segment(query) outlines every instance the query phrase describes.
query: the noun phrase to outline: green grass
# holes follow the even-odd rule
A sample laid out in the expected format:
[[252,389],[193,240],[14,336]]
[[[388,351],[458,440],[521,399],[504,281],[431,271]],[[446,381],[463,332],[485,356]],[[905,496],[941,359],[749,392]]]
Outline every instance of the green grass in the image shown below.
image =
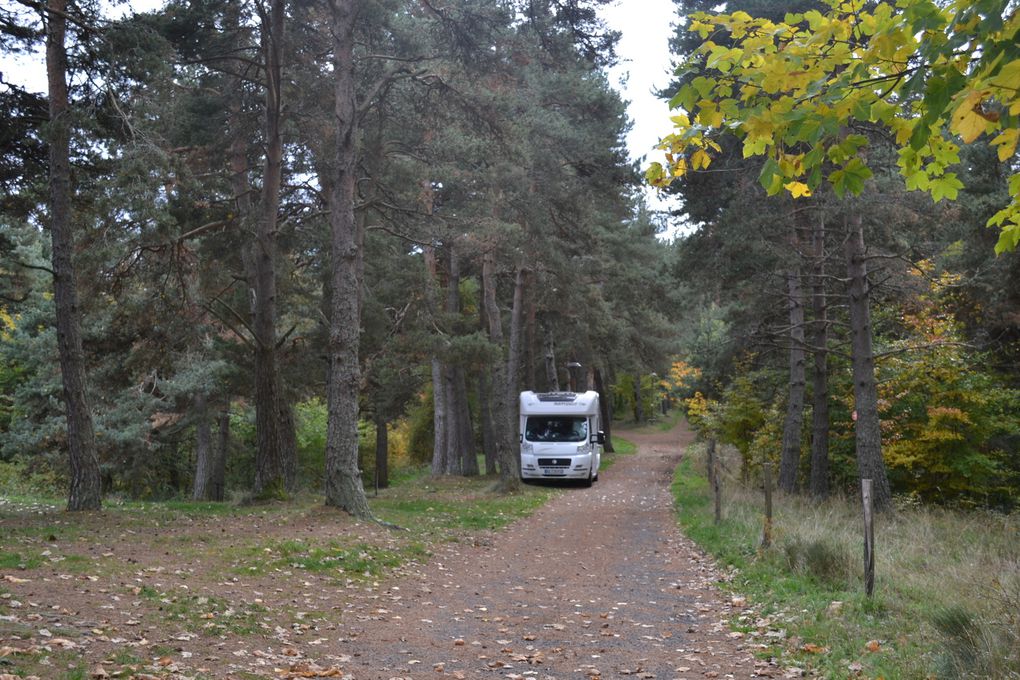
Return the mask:
[[88,669],[85,664],[81,663],[69,671],[64,677],[68,680],[89,680],[90,675]]
[[376,578],[402,564],[409,559],[420,558],[428,554],[420,544],[397,550],[384,549],[365,543],[350,545],[335,541],[322,545],[296,540],[287,540],[249,548],[246,552],[251,559],[243,561],[236,571],[261,574],[269,571],[294,569],[348,578]]
[[671,410],[664,416],[659,415],[654,424],[655,428],[660,431],[666,432],[675,428],[681,419],[685,418],[685,412],[680,408]]
[[614,435],[612,438],[613,445],[615,450],[613,454],[608,454],[609,456],[616,455],[630,455],[636,453],[638,447],[634,443],[620,436]]
[[34,569],[42,565],[45,561],[44,557],[38,553],[30,553],[19,551],[5,551],[0,552],[0,569],[13,570],[15,569],[22,570]]
[[247,635],[262,631],[266,626],[264,619],[268,612],[267,608],[259,604],[244,602],[232,602],[220,597],[191,594],[183,595],[163,592],[149,586],[140,588],[138,596],[149,601],[152,606],[158,610],[160,619],[178,622],[190,631],[212,636],[227,634]]
[[[773,547],[763,551],[758,548],[762,530],[763,499],[760,489],[744,489],[731,477],[724,477],[723,522],[713,524],[713,507],[699,452],[693,446],[677,470],[673,487],[679,521],[687,535],[723,563],[737,568],[737,576],[724,586],[746,595],[773,629],[784,629],[798,644],[776,642],[771,650],[826,677],[847,677],[852,664],[861,664],[865,678],[1016,678],[1020,673],[1020,629],[1016,613],[1020,608],[1020,518],[986,513],[964,513],[940,509],[906,508],[879,517],[876,529],[877,557],[876,593],[872,599],[864,596],[860,510],[856,503],[840,498],[817,504],[800,497],[775,496]],[[758,633],[751,619],[740,624],[745,632]],[[804,651],[808,643],[828,650],[823,653]],[[878,652],[868,651],[868,642],[878,640]],[[734,460],[728,468],[739,469]]]
[[106,499],[104,506],[104,510],[121,514],[128,518],[166,522],[203,517],[239,516],[279,512],[287,508],[288,504],[267,504],[259,506],[244,506],[228,502],[205,502],[178,500],[154,502],[150,501],[128,501],[117,499]]
[[[549,499],[555,490],[543,488],[525,487],[520,493],[505,495],[484,492],[485,485],[475,482],[474,487],[450,497],[438,490],[434,495],[425,490],[425,494],[414,494],[419,497],[390,496],[373,499],[371,503],[373,511],[382,519],[413,531],[420,530],[431,532],[450,530],[466,530],[470,531],[499,529],[516,520],[528,516]],[[437,480],[432,484],[440,486],[449,486],[448,480]],[[455,480],[454,484],[460,483],[463,487],[461,480]]]

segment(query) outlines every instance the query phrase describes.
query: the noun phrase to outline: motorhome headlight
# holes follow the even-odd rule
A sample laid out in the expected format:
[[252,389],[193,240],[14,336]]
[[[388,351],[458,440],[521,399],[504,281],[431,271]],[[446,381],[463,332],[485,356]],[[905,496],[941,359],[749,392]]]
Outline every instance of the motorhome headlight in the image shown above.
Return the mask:
[[533,446],[530,442],[524,441],[526,442],[522,442],[521,452],[527,454],[533,454]]
[[589,453],[590,449],[588,444],[581,444],[583,445],[578,445],[577,450],[578,453]]

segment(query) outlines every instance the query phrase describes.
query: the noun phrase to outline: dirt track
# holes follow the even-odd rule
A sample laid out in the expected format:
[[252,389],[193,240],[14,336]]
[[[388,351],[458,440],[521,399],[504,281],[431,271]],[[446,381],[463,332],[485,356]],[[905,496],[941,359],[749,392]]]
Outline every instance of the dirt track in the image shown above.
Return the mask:
[[[92,677],[158,678],[167,680],[332,677],[366,680],[446,678],[531,678],[545,680],[625,677],[675,679],[776,677],[783,674],[773,665],[754,659],[746,641],[724,624],[737,612],[715,586],[717,571],[677,529],[669,488],[672,472],[690,435],[682,426],[669,433],[626,434],[640,446],[636,455],[620,457],[592,488],[568,488],[532,516],[501,531],[439,546],[425,566],[407,565],[380,583],[343,587],[326,575],[293,572],[232,576],[223,563],[239,536],[252,535],[262,540],[295,538],[325,543],[339,535],[377,545],[397,540],[391,531],[351,520],[325,508],[277,521],[258,517],[204,518],[151,526],[145,533],[121,525],[117,515],[59,519],[48,513],[38,522],[79,526],[80,535],[23,540],[34,546],[43,541],[53,562],[37,569],[4,572],[0,598],[0,671],[58,680],[83,663]],[[182,601],[192,608],[218,606],[217,612],[200,616],[203,629],[257,604],[251,631],[197,632],[169,614]],[[79,572],[67,571],[61,555],[78,558]],[[188,609],[192,620],[203,610]]]
[[[755,678],[756,659],[724,625],[731,613],[729,601],[712,586],[717,576],[711,564],[677,531],[669,490],[672,472],[690,435],[680,427],[669,433],[629,436],[640,446],[637,455],[623,457],[590,489],[570,489],[529,518],[492,537],[489,542],[436,557],[419,577],[395,585],[360,622],[346,621],[352,663],[346,667],[359,679],[455,677],[614,678]],[[762,673],[776,672],[758,661]]]

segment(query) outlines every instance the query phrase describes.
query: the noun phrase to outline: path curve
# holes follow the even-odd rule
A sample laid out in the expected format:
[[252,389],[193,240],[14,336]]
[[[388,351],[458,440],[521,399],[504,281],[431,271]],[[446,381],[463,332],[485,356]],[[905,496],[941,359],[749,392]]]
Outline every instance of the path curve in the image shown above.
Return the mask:
[[672,431],[649,434],[626,433],[639,446],[636,455],[621,456],[591,489],[570,488],[530,517],[471,545],[452,545],[439,551],[419,575],[398,580],[343,615],[344,650],[351,658],[345,668],[359,680],[405,678],[534,678],[541,680],[594,677],[681,678],[757,678],[755,660],[740,638],[725,626],[733,613],[729,600],[713,586],[719,576],[712,564],[677,529],[669,487],[673,471],[691,435],[682,424]]

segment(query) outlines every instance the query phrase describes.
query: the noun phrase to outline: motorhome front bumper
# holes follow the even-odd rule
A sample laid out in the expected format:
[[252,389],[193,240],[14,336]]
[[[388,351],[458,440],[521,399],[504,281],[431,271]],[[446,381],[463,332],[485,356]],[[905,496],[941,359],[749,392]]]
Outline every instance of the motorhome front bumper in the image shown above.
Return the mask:
[[536,455],[522,454],[522,477],[526,479],[554,479],[558,478],[573,479],[587,479],[591,473],[593,458],[592,453],[569,456]]

